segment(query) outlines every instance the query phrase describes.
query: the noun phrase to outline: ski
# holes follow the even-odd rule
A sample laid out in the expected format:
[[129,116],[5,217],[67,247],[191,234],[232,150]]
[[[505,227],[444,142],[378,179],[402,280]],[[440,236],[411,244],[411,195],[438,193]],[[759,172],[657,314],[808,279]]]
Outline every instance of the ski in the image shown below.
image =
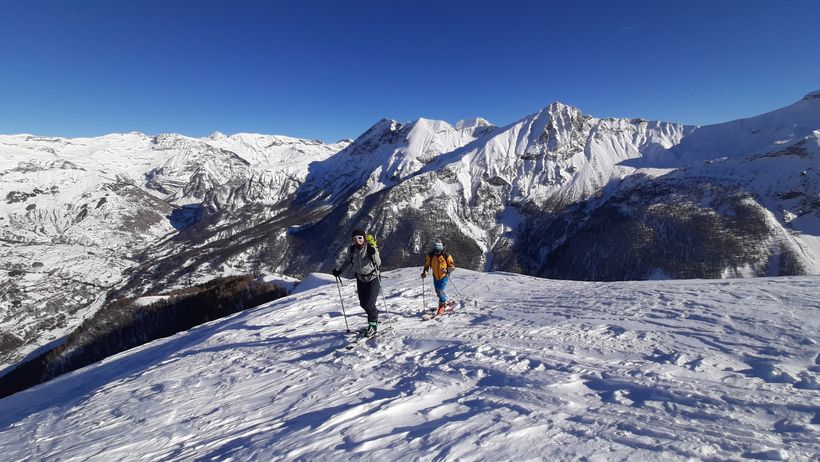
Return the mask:
[[365,330],[365,329],[355,332],[356,336],[348,340],[347,343],[336,351],[347,351],[351,350],[360,344],[366,343],[368,340],[372,340],[391,331],[393,329],[390,327],[386,327],[381,330],[377,331],[374,335],[368,336],[363,335]]
[[422,321],[428,321],[433,319],[437,316],[436,311],[437,310],[426,310],[428,311],[422,313],[421,320]]

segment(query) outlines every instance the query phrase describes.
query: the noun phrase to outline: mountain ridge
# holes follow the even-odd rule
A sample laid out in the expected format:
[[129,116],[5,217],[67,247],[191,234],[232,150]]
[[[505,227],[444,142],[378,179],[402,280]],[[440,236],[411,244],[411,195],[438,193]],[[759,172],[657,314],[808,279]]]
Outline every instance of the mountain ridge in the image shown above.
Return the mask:
[[[820,155],[820,100],[811,93],[797,103],[756,117],[707,127],[635,119],[594,117],[557,101],[502,128],[483,122],[457,124],[421,118],[407,123],[382,118],[353,141],[331,144],[277,135],[233,134],[194,138],[174,134],[148,135],[133,133],[74,139],[0,135],[0,207],[0,244],[8,252],[0,282],[10,288],[1,296],[0,341],[10,351],[32,347],[33,332],[56,332],[41,339],[49,342],[108,298],[155,292],[200,282],[216,276],[263,271],[301,275],[334,267],[337,250],[347,246],[347,229],[362,225],[378,235],[387,269],[415,264],[432,240],[443,239],[467,269],[511,271],[556,278],[626,279],[747,276],[773,274],[816,274],[820,269],[820,239],[817,160]],[[726,128],[736,138],[737,155],[727,157],[724,149],[706,149]],[[21,329],[11,324],[24,313],[32,314]],[[759,126],[763,128],[751,142],[742,135]],[[693,236],[689,246],[682,245],[681,229]],[[789,120],[796,128],[776,129]]]

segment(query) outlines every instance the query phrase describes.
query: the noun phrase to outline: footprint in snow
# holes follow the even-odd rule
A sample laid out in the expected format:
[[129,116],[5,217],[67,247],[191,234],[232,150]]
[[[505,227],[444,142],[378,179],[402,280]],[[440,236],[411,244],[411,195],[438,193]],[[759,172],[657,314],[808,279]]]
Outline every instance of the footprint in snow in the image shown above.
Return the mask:
[[775,366],[775,361],[765,358],[760,358],[749,355],[746,355],[745,360],[751,369],[740,370],[739,372],[751,377],[756,377],[761,379],[768,383],[786,383],[793,384],[798,381],[789,374]]
[[668,353],[656,348],[651,355],[646,356],[645,359],[656,363],[663,364],[669,364],[682,365],[686,363],[686,359],[684,355],[679,352],[675,351],[669,352]]
[[661,364],[673,364],[679,366],[684,366],[689,369],[695,371],[701,371],[702,369],[704,357],[699,355],[695,359],[690,359],[685,355],[677,351],[668,352],[668,353],[656,348],[651,355],[644,356],[646,360]]

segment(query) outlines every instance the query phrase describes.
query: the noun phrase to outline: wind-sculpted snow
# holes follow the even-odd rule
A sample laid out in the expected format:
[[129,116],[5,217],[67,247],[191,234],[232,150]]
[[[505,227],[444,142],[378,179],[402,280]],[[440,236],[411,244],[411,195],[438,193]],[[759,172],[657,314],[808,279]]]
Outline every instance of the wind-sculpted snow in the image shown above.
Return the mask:
[[[417,267],[385,273],[383,328],[394,330],[351,350],[339,350],[345,339],[337,288],[330,282],[245,312],[139,348],[0,401],[0,449],[8,460],[393,460],[814,460],[820,451],[820,363],[817,276],[743,280],[594,283],[547,280],[512,274],[457,271],[449,292],[460,301],[453,314],[421,323],[422,297]],[[342,290],[354,328],[365,323],[349,283]]]

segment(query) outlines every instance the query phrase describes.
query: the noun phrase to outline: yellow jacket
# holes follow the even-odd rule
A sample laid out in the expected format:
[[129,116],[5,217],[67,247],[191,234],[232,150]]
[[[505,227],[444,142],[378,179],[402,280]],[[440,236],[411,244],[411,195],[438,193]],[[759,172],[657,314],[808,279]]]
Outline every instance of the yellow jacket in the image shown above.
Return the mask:
[[453,259],[449,254],[436,254],[432,253],[427,255],[425,262],[423,271],[426,272],[431,267],[434,279],[438,280],[444,278],[448,269],[452,271],[455,267]]

